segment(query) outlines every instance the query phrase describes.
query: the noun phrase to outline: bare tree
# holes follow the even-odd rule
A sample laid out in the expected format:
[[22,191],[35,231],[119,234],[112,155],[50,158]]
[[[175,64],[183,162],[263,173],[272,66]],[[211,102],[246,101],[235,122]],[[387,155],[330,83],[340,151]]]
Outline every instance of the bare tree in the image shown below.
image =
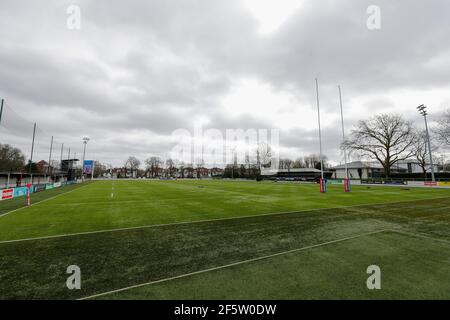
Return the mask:
[[196,166],[195,170],[197,179],[200,179],[201,177],[202,170],[204,165],[204,162],[202,158],[198,158],[196,162]]
[[235,151],[234,150],[233,156],[232,173],[232,179],[235,179],[236,175],[237,167],[238,169],[238,164],[237,155]]
[[[420,131],[415,134],[415,139],[413,144],[412,147],[413,154],[422,170],[425,175],[427,172],[427,168],[429,165],[429,152],[428,148],[426,131]],[[437,150],[437,148],[436,147],[432,145],[431,148],[432,148],[432,152]]]
[[107,166],[104,164],[98,161],[94,161],[94,170],[93,174],[94,178],[97,178],[102,176],[106,173],[107,169]]
[[145,162],[147,171],[149,171],[151,175],[152,179],[153,178],[158,175],[162,162],[160,158],[158,157],[151,157],[145,160]]
[[166,168],[168,172],[168,176],[173,177],[176,170],[175,163],[171,158],[170,158],[166,160]]
[[293,165],[293,161],[291,159],[285,158],[287,159],[281,159],[279,162],[279,168],[281,169],[285,169],[289,172]]
[[257,169],[261,169],[261,166],[260,151],[258,146],[256,149],[256,166],[259,168]]
[[301,168],[305,168],[307,167],[303,159],[301,158],[297,158],[293,163],[292,168],[296,168],[297,169]]
[[141,161],[136,158],[137,157],[131,156],[125,161],[125,168],[128,169],[128,168],[130,169],[132,174],[138,170],[141,163],[139,162]]
[[350,151],[355,151],[362,155],[378,161],[383,167],[387,178],[390,174],[392,166],[399,161],[407,159],[413,155],[412,146],[415,140],[414,131],[411,122],[406,121],[400,115],[382,114],[373,117],[367,120],[360,121],[352,131],[349,139],[343,143],[343,148],[347,148]]
[[293,161],[290,159],[285,159],[285,167],[288,171],[289,173],[293,165]]
[[250,155],[246,154],[245,157],[245,164],[247,169],[250,169],[251,168],[251,164]]
[[25,166],[25,157],[21,150],[10,145],[6,144],[0,144],[0,171],[22,171]]
[[272,158],[272,151],[270,145],[266,143],[259,143],[258,147],[257,148],[257,163],[258,163],[260,167],[270,167]]
[[181,178],[185,178],[185,166],[184,162],[180,162],[182,163],[178,163],[180,164],[178,165]]
[[[314,154],[313,154],[303,157],[304,167],[307,168],[312,168],[320,170],[321,168],[321,162],[320,155]],[[329,165],[327,164],[328,158],[324,155],[322,155],[322,158],[324,169]]]
[[444,113],[444,114],[438,122],[438,124],[434,131],[435,131],[436,135],[437,135],[438,139],[443,145],[450,146],[450,109]]
[[303,162],[305,163],[305,167],[308,168],[315,168],[316,164],[319,163],[320,163],[320,156],[313,154],[306,156],[303,157]]
[[185,168],[185,169],[187,172],[187,178],[193,178],[194,171],[195,171],[192,164],[187,164]]

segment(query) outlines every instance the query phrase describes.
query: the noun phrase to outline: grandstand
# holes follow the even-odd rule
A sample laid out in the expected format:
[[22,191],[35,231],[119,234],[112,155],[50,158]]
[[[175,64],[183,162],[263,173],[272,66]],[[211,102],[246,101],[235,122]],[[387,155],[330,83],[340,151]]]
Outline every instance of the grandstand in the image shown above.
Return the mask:
[[[262,179],[266,180],[285,181],[295,181],[314,182],[318,182],[321,176],[321,170],[316,169],[312,168],[296,168],[288,170],[289,169],[280,169],[276,170],[261,168],[261,175]],[[330,171],[325,171],[323,175],[327,178],[331,178],[333,173]]]

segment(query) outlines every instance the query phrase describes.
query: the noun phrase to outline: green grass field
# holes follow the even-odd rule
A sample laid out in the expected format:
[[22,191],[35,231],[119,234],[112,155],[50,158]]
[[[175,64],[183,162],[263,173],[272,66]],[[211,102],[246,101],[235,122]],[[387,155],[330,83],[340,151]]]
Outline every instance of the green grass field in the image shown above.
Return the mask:
[[[329,186],[328,194],[319,194],[317,185],[292,184],[267,182],[195,181],[100,181],[48,191],[33,195],[34,206],[16,210],[26,199],[0,202],[0,299],[73,299],[86,298],[109,299],[450,299],[450,190],[417,188],[353,186],[352,194],[343,193],[343,186]],[[82,290],[67,290],[66,284],[68,265],[79,265],[82,275]],[[379,265],[382,273],[382,290],[367,290],[368,265]]]

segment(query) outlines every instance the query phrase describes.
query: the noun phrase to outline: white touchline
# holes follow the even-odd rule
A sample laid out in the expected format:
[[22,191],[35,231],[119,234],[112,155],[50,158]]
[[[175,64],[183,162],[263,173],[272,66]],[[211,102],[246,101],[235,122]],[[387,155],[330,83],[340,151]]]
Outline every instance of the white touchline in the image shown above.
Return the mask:
[[300,248],[273,254],[251,259],[241,261],[217,267],[202,270],[173,277],[162,279],[140,284],[135,285],[123,288],[101,293],[78,299],[79,300],[85,300],[120,292],[149,285],[151,285],[169,281],[187,277],[200,274],[218,270],[231,267],[262,260],[288,254],[302,251],[336,243],[350,240],[362,237],[376,234],[388,231],[392,231],[389,229],[380,230],[357,235],[340,239]]
[[[69,190],[71,191],[64,192],[49,198],[31,204],[30,207],[41,203],[51,200],[60,196],[65,195],[70,193],[81,189],[89,185],[90,185],[90,183],[83,186],[81,186],[75,189]],[[0,218],[1,218],[10,214],[13,213],[17,212],[24,209],[29,208],[28,206],[26,206],[8,212],[3,214],[0,214]]]
[[391,231],[405,235],[409,235],[410,236],[415,237],[432,240],[445,243],[450,245],[450,241],[443,239],[432,237],[422,234],[418,233],[414,233],[406,231],[399,229],[390,229]]
[[[140,226],[109,229],[74,233],[56,235],[21,239],[0,241],[0,245],[3,244],[27,241],[41,240],[76,236],[96,234],[112,232],[118,232],[123,231],[144,229],[181,225],[196,224],[220,221],[225,221],[239,219],[257,218],[259,217],[283,215],[318,211],[325,210],[341,209],[362,207],[363,206],[368,206],[387,205],[401,203],[420,201],[441,199],[450,198],[448,197],[438,197],[436,198],[420,199],[378,203],[366,204],[362,204],[350,206],[342,206],[327,208],[320,208],[286,212],[276,212],[263,214],[232,217],[209,219],[194,221],[177,222],[164,224],[159,224]],[[358,213],[362,215],[367,213]],[[79,188],[71,191],[73,191],[80,189]]]

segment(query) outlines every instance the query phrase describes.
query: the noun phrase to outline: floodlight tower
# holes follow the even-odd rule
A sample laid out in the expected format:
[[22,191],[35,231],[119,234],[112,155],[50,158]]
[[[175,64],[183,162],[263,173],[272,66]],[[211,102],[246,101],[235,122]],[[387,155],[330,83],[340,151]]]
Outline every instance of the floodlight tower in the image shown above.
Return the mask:
[[84,165],[86,149],[87,144],[90,140],[91,139],[87,137],[83,137],[82,139],[84,146],[83,152],[82,165],[82,177],[84,180]]
[[417,107],[417,108],[420,114],[424,117],[426,132],[427,141],[429,153],[431,169],[432,179],[433,182],[437,181],[435,179],[434,167],[433,162],[431,145],[428,127],[427,120],[427,116],[428,114],[426,109],[428,108],[423,104]]

